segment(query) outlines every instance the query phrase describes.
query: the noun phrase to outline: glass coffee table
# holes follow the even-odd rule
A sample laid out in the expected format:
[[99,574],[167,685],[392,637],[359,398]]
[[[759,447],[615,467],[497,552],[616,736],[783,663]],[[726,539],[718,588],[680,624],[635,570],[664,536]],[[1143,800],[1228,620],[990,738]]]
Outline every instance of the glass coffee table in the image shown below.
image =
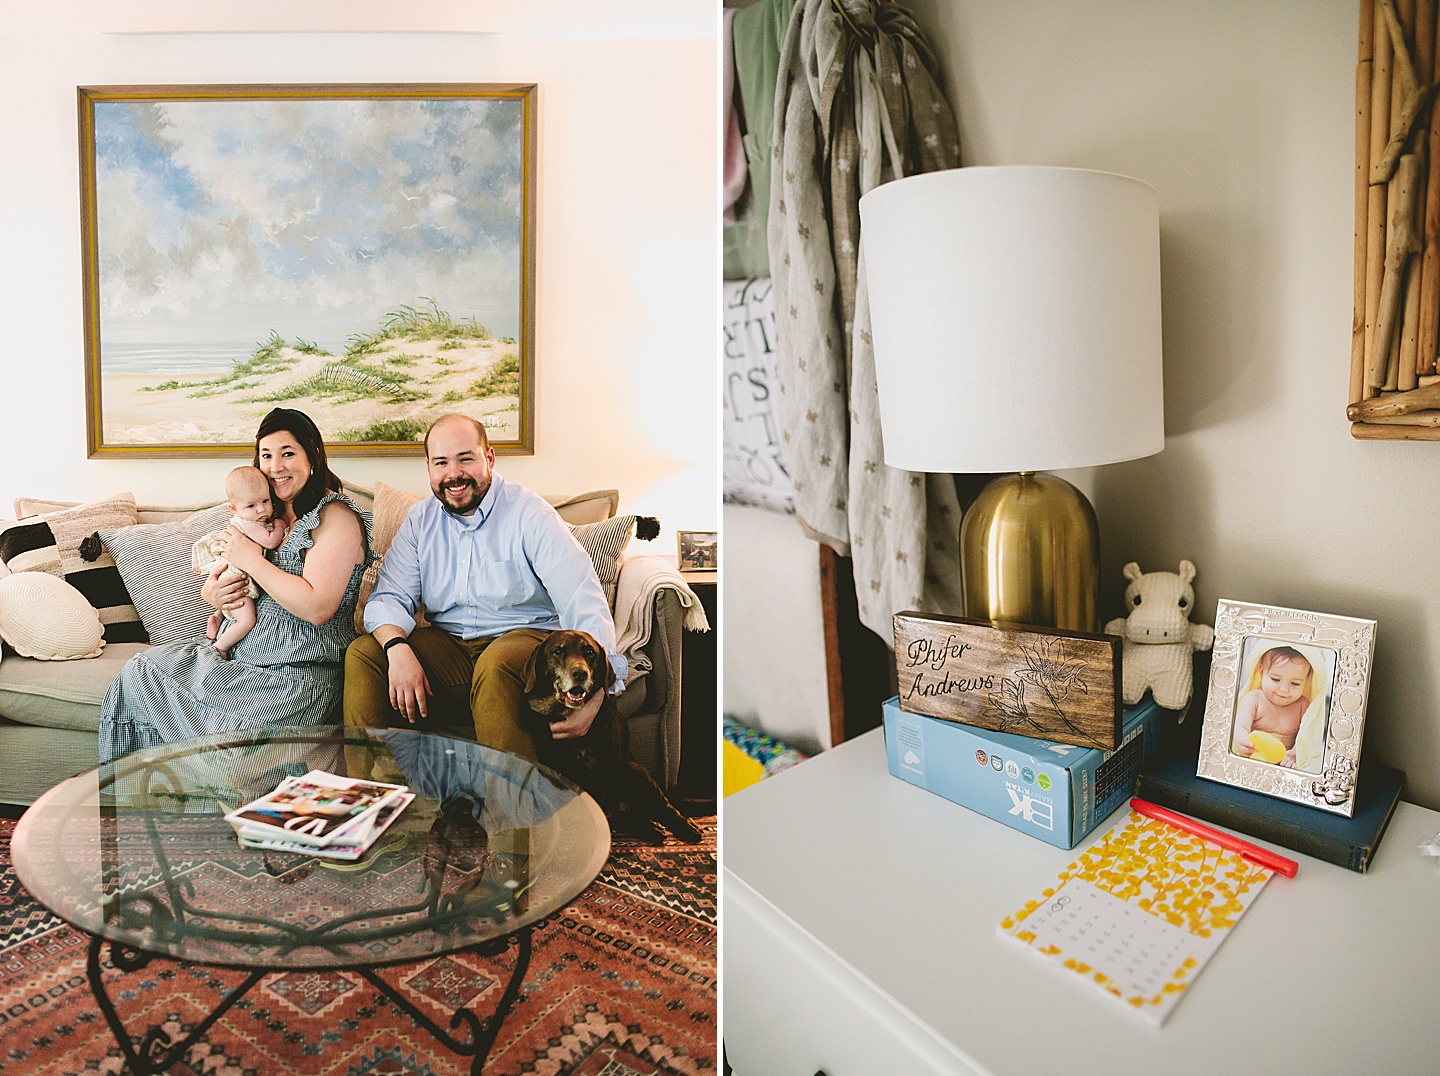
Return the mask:
[[[87,966],[92,991],[133,1073],[162,1073],[180,1060],[205,1031],[269,971],[349,969],[360,974],[478,1073],[525,980],[532,924],[568,904],[597,876],[610,851],[610,829],[596,802],[565,779],[521,758],[459,740],[406,730],[326,728],[269,729],[220,735],[147,749],[67,779],[26,810],[13,835],[12,857],[18,878],[49,910],[91,936]],[[408,785],[417,797],[359,862],[348,863],[299,854],[241,848],[224,813],[273,789],[283,777],[311,770]],[[116,969],[136,972],[158,956],[248,971],[245,980],[178,1044],[158,1026],[132,1040],[103,987],[100,954],[107,943]],[[444,1030],[377,974],[375,969],[468,949],[494,957],[516,945],[514,971],[488,1019],[461,1008]]]

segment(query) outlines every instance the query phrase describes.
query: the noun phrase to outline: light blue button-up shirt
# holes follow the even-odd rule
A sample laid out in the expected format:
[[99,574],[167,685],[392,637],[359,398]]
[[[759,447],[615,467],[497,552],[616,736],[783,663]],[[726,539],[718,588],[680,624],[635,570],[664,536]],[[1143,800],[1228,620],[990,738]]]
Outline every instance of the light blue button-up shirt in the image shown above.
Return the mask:
[[493,473],[492,486],[470,517],[451,514],[433,495],[412,507],[387,550],[373,593],[365,607],[364,624],[369,632],[383,625],[399,626],[407,635],[414,629],[417,603],[423,602],[430,624],[464,640],[497,636],[513,628],[572,629],[588,632],[604,647],[620,688],[628,674],[628,662],[617,651],[613,618],[589,556],[554,510],[542,497]]

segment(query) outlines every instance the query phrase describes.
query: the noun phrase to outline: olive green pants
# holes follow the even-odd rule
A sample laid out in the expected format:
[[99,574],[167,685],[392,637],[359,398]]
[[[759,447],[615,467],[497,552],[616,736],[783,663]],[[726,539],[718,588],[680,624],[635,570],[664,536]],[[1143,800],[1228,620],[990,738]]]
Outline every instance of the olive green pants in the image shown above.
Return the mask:
[[[415,720],[415,730],[468,739],[534,761],[535,753],[532,739],[522,723],[523,689],[527,661],[548,633],[535,629],[519,628],[495,637],[464,641],[434,627],[416,627],[408,639],[427,676],[432,694],[428,702],[428,716]],[[344,723],[350,727],[410,727],[405,717],[389,704],[388,657],[371,634],[364,634],[351,643],[346,655],[343,703]]]

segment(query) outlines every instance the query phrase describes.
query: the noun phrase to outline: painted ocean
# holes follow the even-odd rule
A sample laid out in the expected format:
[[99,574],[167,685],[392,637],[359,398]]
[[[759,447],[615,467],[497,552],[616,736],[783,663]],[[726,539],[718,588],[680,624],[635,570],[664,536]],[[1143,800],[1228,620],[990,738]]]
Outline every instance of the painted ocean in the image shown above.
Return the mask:
[[[257,347],[255,339],[241,341],[195,344],[102,342],[105,374],[125,374],[164,377],[187,375],[196,376],[226,372],[252,357]],[[319,347],[337,355],[343,355],[345,350],[343,341],[328,342],[320,341]]]

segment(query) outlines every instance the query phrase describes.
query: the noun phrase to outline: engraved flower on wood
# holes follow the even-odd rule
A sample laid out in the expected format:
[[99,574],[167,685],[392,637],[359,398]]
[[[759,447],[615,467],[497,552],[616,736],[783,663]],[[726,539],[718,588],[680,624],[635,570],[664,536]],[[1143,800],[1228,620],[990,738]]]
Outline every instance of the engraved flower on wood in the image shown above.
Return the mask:
[[1023,681],[1003,676],[998,691],[992,692],[987,696],[988,704],[981,717],[998,721],[1002,729],[1016,723],[1029,723],[1029,715],[1024,696],[1024,685]]
[[1048,695],[1057,700],[1065,698],[1072,685],[1077,685],[1088,695],[1088,686],[1081,680],[1081,676],[1088,663],[1077,657],[1073,658],[1067,657],[1065,639],[1058,637],[1042,640],[1031,646],[1020,645],[1020,650],[1029,663],[1028,667],[1016,670],[1017,675],[1031,681],[1045,689]]
[[1078,686],[1083,693],[1088,694],[1088,686],[1081,677],[1088,663],[1077,656],[1069,656],[1066,640],[1061,637],[1041,638],[1029,646],[1022,644],[1019,648],[1029,665],[1015,671],[1022,683],[1029,683],[1037,688],[1044,697],[1040,705],[1047,704],[1057,720],[1072,736],[1070,742],[1098,747],[1104,746],[1098,738],[1077,726],[1061,704],[1072,686]]

